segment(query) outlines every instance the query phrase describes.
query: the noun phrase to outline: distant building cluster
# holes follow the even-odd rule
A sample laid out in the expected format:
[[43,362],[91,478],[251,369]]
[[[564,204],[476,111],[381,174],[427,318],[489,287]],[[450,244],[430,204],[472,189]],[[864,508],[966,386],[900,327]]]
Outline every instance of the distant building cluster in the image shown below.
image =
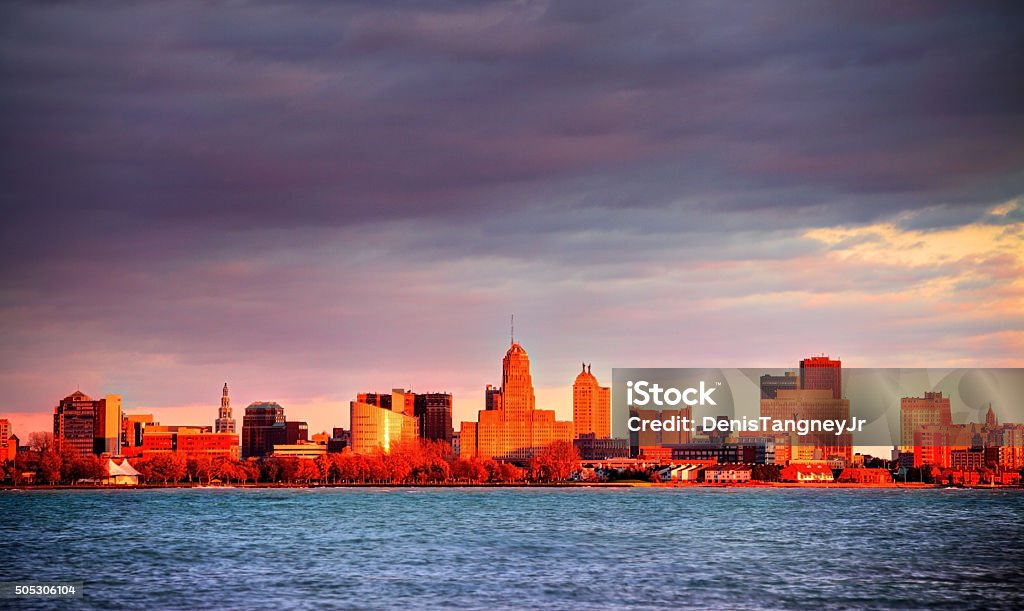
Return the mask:
[[[630,456],[664,460],[715,460],[719,463],[764,464],[784,465],[810,462],[847,464],[852,458],[852,435],[848,431],[839,436],[826,432],[809,434],[798,441],[795,433],[775,434],[764,432],[750,435],[744,434],[730,435],[714,429],[696,433],[680,428],[671,431],[659,430],[643,430],[630,433]],[[842,396],[841,361],[824,356],[806,358],[800,362],[799,372],[789,371],[780,376],[767,374],[760,377],[760,415],[774,419],[833,420],[848,420],[850,416],[850,402]],[[629,415],[643,420],[692,419],[692,409],[687,406],[670,409],[640,409],[630,406]]]
[[984,423],[952,423],[950,398],[939,392],[927,392],[921,397],[905,397],[901,399],[900,426],[900,446],[895,457],[902,468],[935,469],[941,478],[953,483],[974,484],[978,482],[986,469],[995,477],[1008,473],[1010,477],[1024,467],[1024,424],[1016,423],[1000,424],[992,405],[988,404]]

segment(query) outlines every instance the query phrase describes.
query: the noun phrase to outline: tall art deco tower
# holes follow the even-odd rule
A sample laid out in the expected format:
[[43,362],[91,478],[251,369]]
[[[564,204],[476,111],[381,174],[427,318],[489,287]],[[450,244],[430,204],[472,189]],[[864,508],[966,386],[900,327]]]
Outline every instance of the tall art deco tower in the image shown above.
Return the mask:
[[221,403],[215,425],[215,432],[220,433],[236,433],[236,423],[232,416],[232,410],[230,405],[230,401],[228,384],[225,382],[222,392]]
[[503,358],[502,377],[502,409],[511,414],[520,415],[535,409],[535,397],[528,355],[520,344],[513,342]]
[[484,459],[491,458],[501,460],[524,461],[548,445],[556,441],[572,442],[573,431],[571,422],[556,420],[554,410],[535,409],[535,397],[529,358],[525,349],[513,337],[502,362],[502,387],[497,389],[488,385],[485,391],[487,409],[478,412],[478,422],[463,422],[460,431],[460,455],[464,458],[476,457]]

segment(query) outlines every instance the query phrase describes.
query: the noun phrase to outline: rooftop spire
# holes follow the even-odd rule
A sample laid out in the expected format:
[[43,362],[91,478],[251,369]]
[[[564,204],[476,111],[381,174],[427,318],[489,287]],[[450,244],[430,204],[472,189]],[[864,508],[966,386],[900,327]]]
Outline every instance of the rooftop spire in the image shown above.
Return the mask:
[[514,344],[515,343],[514,336],[514,314],[515,313],[511,314],[510,325],[510,344]]

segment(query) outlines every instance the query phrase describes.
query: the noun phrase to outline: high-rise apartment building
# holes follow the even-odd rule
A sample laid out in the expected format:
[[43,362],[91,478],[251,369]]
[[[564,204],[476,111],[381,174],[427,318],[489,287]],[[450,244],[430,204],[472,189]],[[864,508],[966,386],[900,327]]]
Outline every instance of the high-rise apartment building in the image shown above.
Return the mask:
[[602,387],[591,372],[590,366],[584,364],[581,372],[577,375],[573,387],[573,415],[574,437],[579,438],[586,434],[593,434],[598,440],[611,437],[611,387]]
[[221,403],[218,412],[218,417],[215,422],[215,433],[236,433],[236,422],[233,418],[232,409],[230,404],[229,387],[225,381],[222,391]]

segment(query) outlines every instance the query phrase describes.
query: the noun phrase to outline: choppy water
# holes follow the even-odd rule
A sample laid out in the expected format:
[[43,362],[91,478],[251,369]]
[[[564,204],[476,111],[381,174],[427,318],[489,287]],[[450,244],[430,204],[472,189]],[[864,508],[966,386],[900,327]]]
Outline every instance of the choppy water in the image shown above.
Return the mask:
[[1024,495],[1021,491],[754,489],[232,489],[0,492],[0,581],[51,579],[85,581],[85,598],[58,602],[0,600],[0,608],[205,608],[526,607],[923,608],[1024,608]]

